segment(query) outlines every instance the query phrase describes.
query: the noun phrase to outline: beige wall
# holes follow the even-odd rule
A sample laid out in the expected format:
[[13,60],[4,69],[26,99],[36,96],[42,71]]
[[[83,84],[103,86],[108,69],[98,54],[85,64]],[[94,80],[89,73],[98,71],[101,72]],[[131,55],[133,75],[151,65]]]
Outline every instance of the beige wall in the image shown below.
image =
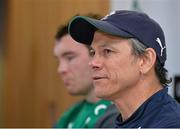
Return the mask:
[[108,12],[109,4],[109,0],[8,0],[8,19],[7,23],[8,27],[7,29],[6,48],[4,60],[5,73],[4,76],[5,77],[4,84],[5,85],[4,90],[3,110],[4,114],[4,127],[51,127],[53,123],[65,109],[78,99],[68,95],[59,78],[56,72],[56,63],[52,53],[53,46],[54,40],[54,35],[56,31],[58,26],[68,20],[72,16],[78,13],[83,14],[90,12],[94,12],[99,13],[104,15]]
[[[1,52],[0,55],[0,105],[4,104],[2,103],[3,101],[3,85],[4,87],[3,82],[3,58]],[[0,115],[1,113],[0,118],[0,125],[3,125],[3,113],[2,106],[0,106]]]

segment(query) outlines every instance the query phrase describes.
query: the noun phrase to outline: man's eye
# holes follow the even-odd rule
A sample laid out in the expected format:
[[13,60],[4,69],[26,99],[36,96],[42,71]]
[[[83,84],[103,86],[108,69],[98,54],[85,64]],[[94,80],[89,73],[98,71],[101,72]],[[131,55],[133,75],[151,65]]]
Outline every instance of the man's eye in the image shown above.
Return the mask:
[[106,55],[111,53],[113,51],[109,49],[104,49],[104,54]]
[[93,57],[95,54],[95,52],[92,48],[89,52],[91,57]]
[[69,56],[65,58],[69,61],[70,61],[74,59],[76,57],[74,56]]

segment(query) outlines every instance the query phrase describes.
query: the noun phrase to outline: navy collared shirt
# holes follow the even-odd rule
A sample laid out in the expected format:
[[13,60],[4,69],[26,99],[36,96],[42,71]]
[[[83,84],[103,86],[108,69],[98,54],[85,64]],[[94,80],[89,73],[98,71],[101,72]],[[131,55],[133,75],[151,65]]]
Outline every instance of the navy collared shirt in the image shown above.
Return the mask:
[[122,118],[120,114],[116,119],[115,124],[116,124],[116,128],[180,128],[180,104],[175,101],[169,94],[168,96],[168,90],[169,89],[165,88],[156,93],[152,96],[146,101],[133,113],[131,117],[124,121],[122,121]]

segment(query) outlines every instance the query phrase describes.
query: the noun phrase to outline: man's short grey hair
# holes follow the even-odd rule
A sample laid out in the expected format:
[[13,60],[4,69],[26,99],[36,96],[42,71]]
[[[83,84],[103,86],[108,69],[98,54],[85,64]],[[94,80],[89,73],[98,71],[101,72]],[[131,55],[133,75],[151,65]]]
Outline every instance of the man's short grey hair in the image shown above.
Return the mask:
[[[156,75],[158,78],[160,83],[164,86],[165,86],[170,83],[171,83],[172,79],[170,78],[169,80],[167,76],[168,70],[164,68],[164,64],[163,66],[158,59],[157,57],[155,64],[155,71]],[[130,38],[128,39],[130,44],[131,44],[132,48],[132,54],[133,54],[138,57],[145,56],[146,56],[146,51],[147,47],[142,43],[136,39],[134,38]]]
[[132,46],[132,53],[137,56],[139,56],[143,55],[146,51],[146,49],[147,47],[139,41],[137,39],[133,38],[129,38],[128,40],[129,40]]

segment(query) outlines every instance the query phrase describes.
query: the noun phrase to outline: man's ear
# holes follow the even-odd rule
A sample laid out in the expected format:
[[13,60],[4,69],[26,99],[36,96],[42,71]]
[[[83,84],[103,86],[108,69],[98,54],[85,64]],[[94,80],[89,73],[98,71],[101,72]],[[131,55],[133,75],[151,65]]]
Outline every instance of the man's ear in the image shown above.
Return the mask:
[[141,73],[145,74],[151,70],[155,63],[156,59],[156,53],[154,49],[152,48],[147,48],[144,56],[141,57],[140,65],[140,69]]

